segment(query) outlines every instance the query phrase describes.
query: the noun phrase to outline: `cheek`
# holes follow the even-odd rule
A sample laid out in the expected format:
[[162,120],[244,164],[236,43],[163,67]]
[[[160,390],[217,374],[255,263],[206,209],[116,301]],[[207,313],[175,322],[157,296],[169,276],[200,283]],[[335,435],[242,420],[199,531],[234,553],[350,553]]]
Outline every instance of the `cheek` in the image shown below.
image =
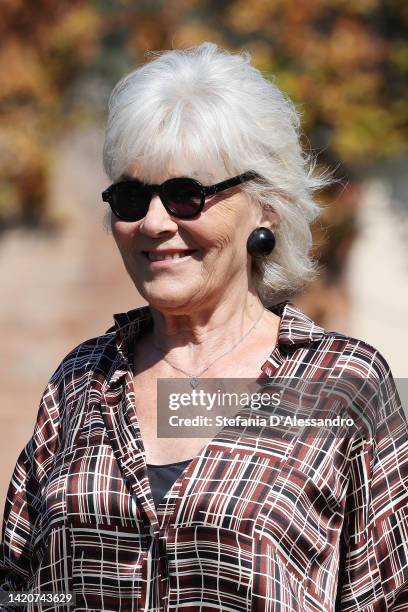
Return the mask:
[[121,253],[125,254],[133,249],[137,239],[137,230],[139,223],[129,223],[117,220],[111,224],[111,227],[113,236],[117,246]]
[[214,225],[215,228],[213,240],[218,249],[224,250],[225,254],[229,253],[235,257],[245,252],[246,239],[250,232],[247,228],[248,218],[244,218],[243,215],[238,215],[236,211],[227,209],[220,211],[217,221]]
[[[242,229],[243,220],[241,216],[237,214],[237,210],[231,205],[221,204],[209,210],[204,218],[202,217],[197,225],[197,235],[196,242],[209,251],[213,250],[220,251],[224,249],[231,249],[236,250],[241,244],[245,230]],[[190,230],[192,236],[195,229],[194,224],[192,224]]]

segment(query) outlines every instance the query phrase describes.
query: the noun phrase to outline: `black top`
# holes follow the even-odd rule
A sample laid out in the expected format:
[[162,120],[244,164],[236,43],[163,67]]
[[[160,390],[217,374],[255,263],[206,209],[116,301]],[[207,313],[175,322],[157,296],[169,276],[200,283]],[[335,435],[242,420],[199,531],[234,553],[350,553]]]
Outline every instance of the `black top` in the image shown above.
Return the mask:
[[150,485],[156,509],[161,502],[166,494],[180,475],[184,469],[192,459],[189,459],[179,462],[161,465],[155,465],[147,464],[147,468]]

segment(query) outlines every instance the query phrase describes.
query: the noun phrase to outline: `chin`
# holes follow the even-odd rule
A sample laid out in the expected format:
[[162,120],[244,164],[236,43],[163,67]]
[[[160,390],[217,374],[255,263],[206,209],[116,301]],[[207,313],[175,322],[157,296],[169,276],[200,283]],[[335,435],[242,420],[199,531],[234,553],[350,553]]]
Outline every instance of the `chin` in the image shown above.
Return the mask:
[[166,287],[151,289],[153,288],[139,288],[139,292],[149,305],[158,310],[174,311],[182,313],[185,308],[187,313],[191,308],[191,301],[194,294],[191,292],[186,293],[185,287],[180,287],[179,291],[174,283],[171,287]]

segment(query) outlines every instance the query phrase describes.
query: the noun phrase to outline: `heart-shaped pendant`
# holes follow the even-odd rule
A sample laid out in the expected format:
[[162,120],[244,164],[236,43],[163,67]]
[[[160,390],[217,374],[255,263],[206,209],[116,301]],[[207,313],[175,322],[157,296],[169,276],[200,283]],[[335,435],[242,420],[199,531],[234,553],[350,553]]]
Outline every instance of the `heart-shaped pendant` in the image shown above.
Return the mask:
[[196,388],[198,386],[199,380],[196,376],[192,376],[191,378],[190,376],[190,385],[194,388]]

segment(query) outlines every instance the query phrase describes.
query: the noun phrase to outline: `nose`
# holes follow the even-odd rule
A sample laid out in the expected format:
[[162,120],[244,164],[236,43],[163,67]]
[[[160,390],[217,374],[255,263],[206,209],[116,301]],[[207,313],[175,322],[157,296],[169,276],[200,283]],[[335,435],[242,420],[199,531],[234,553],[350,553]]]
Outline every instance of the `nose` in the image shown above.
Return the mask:
[[144,234],[150,236],[155,237],[169,232],[174,234],[178,229],[178,225],[166,210],[158,195],[154,194],[151,200],[147,214],[142,220],[139,226],[139,231]]

